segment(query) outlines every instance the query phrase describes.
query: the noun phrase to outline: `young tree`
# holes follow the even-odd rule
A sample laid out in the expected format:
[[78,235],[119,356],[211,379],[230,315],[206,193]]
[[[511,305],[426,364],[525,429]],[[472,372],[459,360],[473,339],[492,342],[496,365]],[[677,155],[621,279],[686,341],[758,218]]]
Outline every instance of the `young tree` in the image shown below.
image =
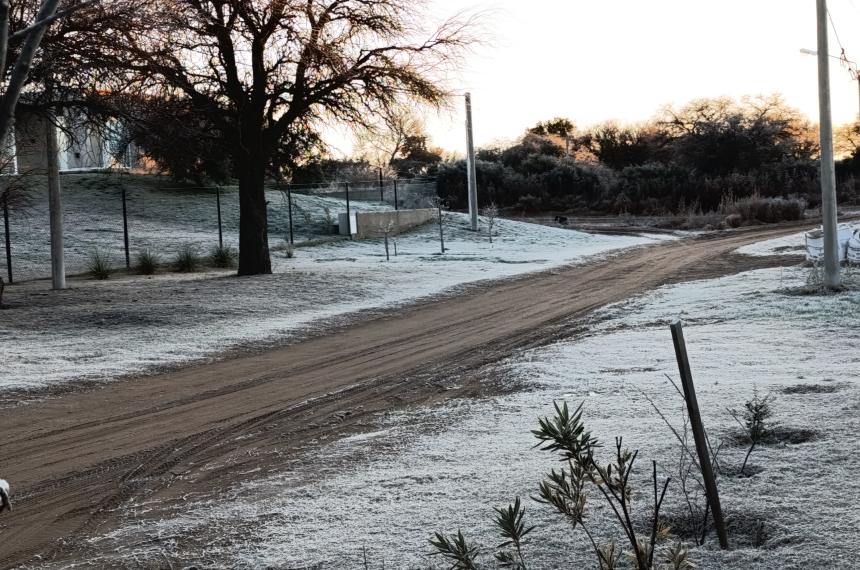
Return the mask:
[[446,102],[447,94],[436,73],[455,62],[459,52],[471,43],[471,20],[451,19],[419,40],[421,14],[411,0],[149,0],[116,20],[115,32],[96,39],[104,48],[97,64],[114,71],[114,82],[125,89],[132,87],[143,93],[188,99],[223,135],[239,185],[240,207],[240,232],[239,275],[271,273],[267,234],[267,217],[264,184],[267,173],[301,155],[310,134],[317,132],[323,120],[335,120],[357,125],[368,125],[378,116],[410,99],[437,106]]
[[499,215],[499,210],[495,203],[491,203],[482,209],[481,214],[487,224],[489,241],[492,245],[493,241],[493,233],[494,227]]

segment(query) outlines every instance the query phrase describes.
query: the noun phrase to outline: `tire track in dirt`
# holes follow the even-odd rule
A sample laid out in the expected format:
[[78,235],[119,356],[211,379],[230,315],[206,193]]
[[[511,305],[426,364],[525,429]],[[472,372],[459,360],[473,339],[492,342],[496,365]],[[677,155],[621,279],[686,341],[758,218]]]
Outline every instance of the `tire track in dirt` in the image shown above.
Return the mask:
[[[787,258],[744,258],[728,254],[741,245],[797,231],[803,226],[791,224],[666,243],[617,255],[610,259],[472,288],[462,295],[414,305],[276,350],[81,391],[5,411],[0,420],[5,439],[0,449],[5,476],[15,484],[15,511],[1,520],[0,566],[7,567],[35,559],[71,559],[88,551],[82,539],[109,528],[122,504],[144,494],[169,500],[205,482],[207,492],[230,485],[232,476],[252,466],[275,471],[289,453],[304,444],[367,424],[377,413],[401,406],[478,393],[481,382],[461,381],[486,364],[571,334],[569,323],[608,303],[619,301],[662,284],[787,262]],[[174,483],[177,472],[193,475]],[[461,386],[451,390],[450,378],[456,378]],[[338,417],[344,409],[356,411]]]

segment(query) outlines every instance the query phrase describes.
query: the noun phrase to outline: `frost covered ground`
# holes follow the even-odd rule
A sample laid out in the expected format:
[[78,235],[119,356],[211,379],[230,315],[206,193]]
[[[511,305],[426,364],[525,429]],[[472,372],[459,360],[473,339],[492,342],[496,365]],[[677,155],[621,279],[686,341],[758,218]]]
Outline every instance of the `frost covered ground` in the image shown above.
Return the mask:
[[[849,487],[860,465],[856,438],[860,400],[858,385],[860,292],[823,296],[802,296],[785,292],[805,284],[805,269],[760,270],[717,279],[664,287],[638,298],[600,310],[589,319],[590,335],[524,353],[485,373],[525,389],[487,400],[455,401],[437,408],[390,415],[373,431],[321,447],[280,477],[247,483],[216,502],[190,500],[165,512],[162,506],[144,503],[128,509],[125,527],[91,541],[96,550],[113,555],[81,565],[167,559],[233,568],[353,568],[362,567],[365,548],[370,568],[413,568],[441,562],[426,556],[432,531],[462,532],[487,548],[502,542],[491,525],[493,509],[519,496],[526,500],[528,523],[539,525],[525,551],[534,568],[595,567],[583,534],[570,531],[549,509],[530,500],[543,473],[559,464],[550,456],[533,448],[537,417],[551,413],[554,399],[585,404],[585,421],[599,439],[611,446],[614,436],[623,435],[625,444],[640,451],[636,474],[639,506],[650,501],[648,476],[651,458],[658,460],[662,476],[674,474],[679,448],[640,390],[652,397],[678,428],[681,424],[681,402],[663,374],[677,375],[668,323],[679,316],[685,320],[687,341],[703,417],[713,439],[723,439],[722,464],[730,471],[741,463],[745,450],[730,439],[736,428],[725,407],[740,407],[756,391],[775,394],[775,419],[787,430],[809,430],[811,441],[762,447],[753,452],[751,464],[761,471],[749,478],[722,475],[719,486],[730,529],[732,551],[720,552],[712,536],[704,547],[694,548],[693,557],[700,568],[855,568],[860,522]],[[591,525],[603,537],[614,535],[597,497],[591,497]],[[671,485],[664,514],[683,512],[678,487]]]
[[[96,174],[67,174],[62,176],[64,225],[64,248],[67,273],[73,274],[87,271],[91,255],[96,251],[106,255],[114,267],[124,267],[122,204],[121,187],[126,186],[130,249],[132,261],[140,251],[150,250],[168,262],[183,245],[193,245],[205,256],[218,242],[216,188],[190,188],[179,186],[168,178],[144,175]],[[35,178],[29,211],[11,214],[11,236],[14,276],[16,280],[50,277],[50,262],[48,207],[45,192],[37,187],[39,179]],[[344,208],[344,201],[325,197],[294,194],[294,238],[298,243],[326,235],[324,207],[334,212]],[[270,244],[274,247],[289,235],[289,217],[285,193],[270,189],[267,193]],[[225,186],[220,191],[224,243],[236,247],[238,242],[238,195],[236,186]],[[352,206],[357,210],[387,209],[391,207],[380,203],[354,202]],[[6,279],[6,255],[0,255],[0,270]]]
[[[69,291],[50,292],[46,282],[30,282],[8,288],[4,301],[10,307],[0,313],[0,385],[6,389],[52,387],[71,381],[107,380],[124,375],[158,371],[170,366],[211,358],[228,351],[286,341],[363,310],[388,308],[482,280],[503,278],[585,260],[596,255],[666,239],[672,236],[603,236],[506,220],[498,220],[492,245],[485,234],[465,231],[466,216],[448,213],[444,224],[447,253],[440,255],[438,225],[432,224],[392,239],[390,261],[386,262],[382,240],[340,241],[296,248],[294,258],[287,258],[282,249],[283,208],[277,208],[272,233],[274,275],[240,279],[225,270],[194,274],[163,273],[152,277],[116,275],[104,282],[83,277],[71,280]],[[212,193],[180,192],[168,202],[162,189],[137,190],[131,228],[135,250],[148,247],[169,261],[171,251],[185,243],[196,243],[205,254],[205,243],[217,243],[217,226],[213,225]],[[90,235],[84,245],[69,239],[69,267],[80,267],[94,243],[120,261],[121,234],[88,232],[88,228],[103,227],[102,210],[109,200],[98,201],[99,192],[110,193],[113,189],[86,189],[94,204],[77,203],[69,191],[66,225],[70,236]],[[296,243],[324,236],[325,206],[335,214],[346,205],[334,198],[294,195],[300,210],[308,213],[308,222],[296,212]],[[39,241],[35,214],[30,239],[33,252],[30,266],[35,272],[47,262],[47,246]],[[353,209],[390,208],[380,203],[353,203]],[[235,234],[234,220],[227,223],[227,236]],[[224,211],[230,210],[230,194],[224,193]],[[274,192],[270,201],[281,200]]]
[[754,256],[789,255],[805,254],[806,251],[804,237],[805,231],[798,233],[750,244],[737,249],[736,252],[740,254]]

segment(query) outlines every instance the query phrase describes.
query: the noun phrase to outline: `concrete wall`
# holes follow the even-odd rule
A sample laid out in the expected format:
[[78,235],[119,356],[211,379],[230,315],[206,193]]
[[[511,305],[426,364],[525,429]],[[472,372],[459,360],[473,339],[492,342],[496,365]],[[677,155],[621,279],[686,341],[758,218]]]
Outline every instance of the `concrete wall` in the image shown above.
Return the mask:
[[44,174],[47,170],[47,162],[45,146],[45,137],[46,123],[45,119],[36,114],[18,112],[15,118],[15,136],[17,167],[19,173],[32,172],[38,174]]
[[[403,232],[436,219],[438,212],[435,208],[374,212],[350,212],[356,219],[357,231],[355,235],[357,238],[378,237],[384,235],[384,230],[389,224],[393,225],[391,235]],[[348,235],[346,213],[340,213],[338,217],[340,235]]]

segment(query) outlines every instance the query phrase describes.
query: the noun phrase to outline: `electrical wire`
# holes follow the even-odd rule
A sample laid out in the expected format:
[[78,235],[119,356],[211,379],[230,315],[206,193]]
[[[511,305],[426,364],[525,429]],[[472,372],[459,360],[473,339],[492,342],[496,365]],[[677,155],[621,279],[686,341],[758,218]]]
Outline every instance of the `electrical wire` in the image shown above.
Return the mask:
[[848,59],[845,49],[841,41],[833,18],[828,8],[826,11],[829,22],[840,49],[840,53],[839,60],[843,67],[847,68],[853,80],[854,79],[860,79],[860,74],[858,74],[858,70],[856,65],[852,60]]

